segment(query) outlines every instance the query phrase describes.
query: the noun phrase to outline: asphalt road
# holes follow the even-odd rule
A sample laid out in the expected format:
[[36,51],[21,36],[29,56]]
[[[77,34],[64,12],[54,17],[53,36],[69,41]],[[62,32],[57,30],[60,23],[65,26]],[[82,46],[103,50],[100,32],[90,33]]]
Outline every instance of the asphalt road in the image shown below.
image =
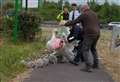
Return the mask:
[[[114,82],[111,77],[105,70],[102,66],[102,64],[100,68],[100,69],[93,70],[93,72],[91,73],[84,72],[80,70],[83,66],[85,64],[80,64],[79,66],[75,66],[71,64],[67,63],[66,64],[62,64],[48,65],[47,67],[43,68],[41,68],[33,70],[30,77],[25,79],[23,82]],[[49,28],[49,25],[48,26]]]
[[89,73],[81,71],[80,70],[83,66],[83,64],[78,66],[74,66],[70,64],[65,63],[67,64],[62,64],[50,65],[44,68],[40,68],[35,70],[32,72],[30,77],[25,79],[24,82],[114,82],[111,77],[107,72],[105,72],[103,67],[100,67],[100,69],[93,70],[93,72],[91,73]]

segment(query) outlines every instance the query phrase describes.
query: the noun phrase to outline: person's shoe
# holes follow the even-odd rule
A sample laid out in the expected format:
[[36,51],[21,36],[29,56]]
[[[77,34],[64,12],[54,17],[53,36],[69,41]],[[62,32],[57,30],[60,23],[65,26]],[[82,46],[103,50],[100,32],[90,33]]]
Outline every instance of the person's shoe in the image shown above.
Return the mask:
[[95,69],[99,69],[99,66],[93,65],[92,68]]
[[90,68],[83,68],[85,69],[80,69],[81,71],[88,72],[92,72],[92,69]]
[[83,58],[81,56],[81,62],[85,62]]
[[69,61],[69,63],[74,64],[72,65],[78,66],[79,64],[73,61]]
[[81,71],[88,72],[92,72],[92,68],[91,65],[89,65],[85,66],[82,70],[81,68]]

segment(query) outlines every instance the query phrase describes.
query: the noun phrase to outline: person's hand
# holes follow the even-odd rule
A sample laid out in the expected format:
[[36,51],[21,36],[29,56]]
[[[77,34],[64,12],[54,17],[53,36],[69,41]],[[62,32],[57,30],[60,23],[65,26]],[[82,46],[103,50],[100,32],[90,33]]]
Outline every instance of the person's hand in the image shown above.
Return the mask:
[[59,25],[64,26],[67,21],[62,20],[59,24]]
[[70,26],[71,25],[71,21],[69,21],[65,23],[64,26]]

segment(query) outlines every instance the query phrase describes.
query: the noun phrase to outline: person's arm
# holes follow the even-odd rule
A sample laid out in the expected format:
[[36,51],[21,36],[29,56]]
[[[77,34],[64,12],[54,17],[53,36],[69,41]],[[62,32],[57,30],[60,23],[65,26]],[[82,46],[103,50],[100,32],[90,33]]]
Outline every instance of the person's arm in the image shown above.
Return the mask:
[[69,26],[76,25],[76,23],[80,23],[83,19],[84,15],[80,15],[78,18],[72,21],[67,21],[69,22],[65,23],[65,26]]
[[61,13],[57,15],[57,20],[61,21],[63,19],[61,17],[63,13],[63,10]]

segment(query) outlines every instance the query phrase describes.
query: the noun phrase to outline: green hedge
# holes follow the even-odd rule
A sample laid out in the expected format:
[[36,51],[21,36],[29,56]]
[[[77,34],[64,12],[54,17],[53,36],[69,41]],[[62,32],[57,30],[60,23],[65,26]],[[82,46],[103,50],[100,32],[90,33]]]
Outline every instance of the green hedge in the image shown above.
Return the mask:
[[47,3],[42,6],[44,7],[39,8],[39,12],[38,10],[40,17],[41,15],[42,19],[46,21],[47,20],[56,20],[57,15],[61,12],[61,8],[60,10],[58,6],[56,3]]
[[[120,21],[120,6],[115,4],[111,5],[110,6],[107,2],[102,5],[99,5],[93,2],[92,2],[88,4],[90,5],[90,6],[92,10],[93,10],[97,13],[99,18],[101,22],[106,23],[113,21]],[[51,2],[52,3],[45,3],[42,8],[39,8],[39,15],[41,15],[41,17],[45,20],[56,20],[56,16],[61,12],[61,9],[60,4],[55,3]],[[67,5],[69,8],[70,10],[71,5],[67,3]]]

